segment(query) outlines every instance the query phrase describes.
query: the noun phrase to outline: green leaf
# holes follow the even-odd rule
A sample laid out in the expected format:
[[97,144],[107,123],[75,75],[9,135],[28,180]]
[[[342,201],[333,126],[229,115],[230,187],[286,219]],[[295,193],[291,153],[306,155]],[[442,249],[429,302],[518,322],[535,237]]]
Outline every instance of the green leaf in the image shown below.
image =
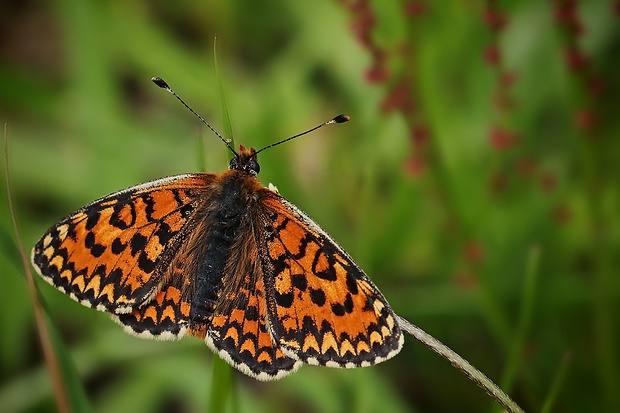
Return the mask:
[[[221,120],[223,125],[224,131],[223,136],[228,139],[230,139],[230,146],[235,148],[234,137],[231,120],[226,102],[224,86],[222,77],[217,58],[217,49],[216,44],[217,40],[215,37],[214,42],[214,63],[217,86],[218,86],[218,100]],[[234,155],[227,149],[226,151],[228,160],[230,161]]]

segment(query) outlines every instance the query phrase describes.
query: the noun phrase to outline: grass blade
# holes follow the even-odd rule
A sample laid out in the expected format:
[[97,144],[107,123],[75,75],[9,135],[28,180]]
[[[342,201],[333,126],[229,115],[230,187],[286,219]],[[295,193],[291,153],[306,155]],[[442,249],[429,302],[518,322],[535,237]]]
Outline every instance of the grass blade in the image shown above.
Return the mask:
[[571,360],[571,354],[567,352],[563,356],[555,378],[551,386],[549,393],[546,398],[541,409],[541,413],[547,413],[551,412],[554,404],[557,399],[558,394],[566,376],[566,372]]
[[[214,63],[216,79],[218,90],[218,100],[220,112],[220,116],[224,131],[223,136],[230,140],[230,145],[235,149],[234,137],[229,113],[225,97],[225,94],[223,82],[217,59],[217,49],[216,44],[217,40],[215,37],[214,42]],[[226,150],[227,154],[228,160],[232,159],[233,154]]]
[[524,347],[533,313],[534,301],[536,290],[536,285],[540,255],[540,248],[536,246],[531,248],[530,252],[528,256],[525,279],[524,291],[516,333],[513,339],[507,366],[506,367],[502,378],[500,382],[503,389],[510,389],[513,384],[521,362],[522,351]]
[[[226,404],[233,388],[232,367],[216,355],[213,359],[213,369],[211,389],[208,412],[222,412],[226,411]],[[234,147],[233,133],[228,110],[226,103],[223,84],[217,60],[216,38],[214,40],[214,63],[216,76],[216,80],[218,87],[218,95],[220,114],[224,129],[223,136],[230,140],[231,147]],[[225,147],[228,160],[232,159],[233,154]],[[206,165],[203,165],[206,171]]]
[[40,341],[51,380],[58,409],[61,413],[78,412],[92,412],[89,402],[74,365],[58,333],[45,308],[34,278],[28,256],[21,241],[19,229],[12,199],[10,186],[8,138],[7,124],[4,124],[4,150],[7,199],[17,246],[21,260],[21,265],[25,273],[29,292],[32,299],[38,336]]

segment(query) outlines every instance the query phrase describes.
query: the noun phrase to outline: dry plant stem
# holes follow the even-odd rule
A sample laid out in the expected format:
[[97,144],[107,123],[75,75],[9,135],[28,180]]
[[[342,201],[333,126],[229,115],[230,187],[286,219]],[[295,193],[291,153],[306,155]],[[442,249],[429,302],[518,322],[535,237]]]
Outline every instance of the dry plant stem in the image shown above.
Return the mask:
[[474,367],[466,360],[451,349],[418,327],[412,324],[400,316],[396,315],[400,327],[404,331],[450,362],[455,367],[460,370],[500,404],[509,412],[514,413],[525,413],[522,409],[504,392],[491,380],[485,375]]
[[4,146],[6,187],[9,209],[20,255],[28,284],[29,291],[32,298],[37,329],[46,361],[54,388],[54,393],[59,411],[63,413],[70,412],[68,400],[66,392],[65,384],[60,373],[60,368],[58,360],[54,353],[45,317],[39,297],[34,278],[30,266],[30,262],[26,253],[19,234],[19,230],[11,195],[8,158],[8,138],[7,125],[5,122],[4,127]]

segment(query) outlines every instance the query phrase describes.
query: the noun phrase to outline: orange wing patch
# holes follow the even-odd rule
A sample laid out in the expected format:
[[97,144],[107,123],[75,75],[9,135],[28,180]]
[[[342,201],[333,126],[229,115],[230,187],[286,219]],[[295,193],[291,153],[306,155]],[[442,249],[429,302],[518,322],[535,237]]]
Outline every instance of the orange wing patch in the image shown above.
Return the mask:
[[266,253],[262,255],[266,289],[274,298],[268,301],[268,317],[274,339],[279,343],[285,353],[308,363],[336,367],[354,367],[371,365],[390,358],[399,352],[403,342],[403,337],[392,311],[384,298],[374,284],[343,250],[319,227],[291,203],[273,192],[263,192],[265,209],[263,221],[267,227],[256,232],[270,235],[263,238]]

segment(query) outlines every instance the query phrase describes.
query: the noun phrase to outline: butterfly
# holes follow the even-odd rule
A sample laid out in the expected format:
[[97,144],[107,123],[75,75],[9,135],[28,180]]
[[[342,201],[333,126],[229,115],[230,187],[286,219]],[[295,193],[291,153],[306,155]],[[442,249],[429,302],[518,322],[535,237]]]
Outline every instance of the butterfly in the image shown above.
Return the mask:
[[[64,218],[49,229],[32,249],[32,264],[43,279],[85,306],[107,312],[130,333],[144,338],[175,339],[188,335],[200,338],[223,359],[243,373],[262,381],[275,380],[295,371],[304,363],[324,366],[349,368],[373,365],[393,357],[402,347],[403,335],[393,312],[383,295],[351,257],[313,220],[274,189],[263,186],[256,177],[260,169],[257,158],[258,151],[241,146],[237,153],[220,137],[234,154],[227,171],[220,173],[192,173],[173,176],[137,185],[96,200]],[[161,78],[152,78],[161,87],[166,88],[185,104]],[[347,115],[341,115],[324,124],[348,121]]]

